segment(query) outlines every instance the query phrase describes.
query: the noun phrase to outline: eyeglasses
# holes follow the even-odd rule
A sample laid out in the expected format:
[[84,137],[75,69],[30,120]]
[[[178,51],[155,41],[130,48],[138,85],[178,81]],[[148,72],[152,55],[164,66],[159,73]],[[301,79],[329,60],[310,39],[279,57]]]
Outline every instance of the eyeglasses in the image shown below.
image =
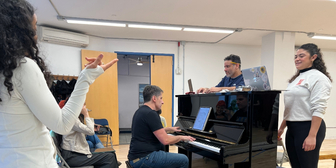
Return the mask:
[[[224,68],[229,68],[233,65],[224,65]],[[240,63],[232,62],[231,63],[231,64],[236,65]]]

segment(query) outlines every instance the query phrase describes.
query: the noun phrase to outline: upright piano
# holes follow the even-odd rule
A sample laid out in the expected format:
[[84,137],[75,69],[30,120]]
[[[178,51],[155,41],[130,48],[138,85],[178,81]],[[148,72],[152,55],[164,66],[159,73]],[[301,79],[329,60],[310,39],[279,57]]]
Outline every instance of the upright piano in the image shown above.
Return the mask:
[[[196,138],[195,142],[181,142],[177,143],[179,153],[186,154],[190,160],[189,167],[192,168],[192,152],[217,161],[218,167],[229,168],[263,168],[276,167],[277,141],[278,113],[279,95],[282,91],[251,91],[247,92],[235,92],[188,95],[177,95],[178,101],[178,119],[175,125],[180,127],[183,130],[172,135],[188,135]],[[203,106],[212,107],[213,111],[208,121],[204,131],[193,131],[192,127],[200,107]]]

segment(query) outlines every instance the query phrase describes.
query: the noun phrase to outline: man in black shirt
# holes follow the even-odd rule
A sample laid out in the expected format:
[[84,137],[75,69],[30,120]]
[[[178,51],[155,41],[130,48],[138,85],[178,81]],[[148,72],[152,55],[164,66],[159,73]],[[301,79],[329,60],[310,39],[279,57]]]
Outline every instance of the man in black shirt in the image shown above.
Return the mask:
[[163,128],[158,112],[163,104],[162,95],[163,91],[158,87],[153,85],[145,86],[143,93],[144,101],[144,105],[139,108],[135,113],[133,117],[132,124],[132,136],[129,153],[128,155],[128,159],[132,167],[135,168],[146,165],[148,167],[173,168],[187,168],[189,164],[189,160],[185,155],[181,154],[165,152],[163,150],[163,145],[167,145],[176,143],[180,141],[194,141],[195,138],[188,136],[172,136],[165,133],[168,131],[180,131],[178,127],[169,127]]

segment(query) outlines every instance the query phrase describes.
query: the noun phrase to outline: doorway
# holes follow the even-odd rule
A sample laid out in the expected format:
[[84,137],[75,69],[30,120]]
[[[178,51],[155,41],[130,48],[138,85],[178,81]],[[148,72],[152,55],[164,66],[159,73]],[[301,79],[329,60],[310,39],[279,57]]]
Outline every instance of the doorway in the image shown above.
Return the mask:
[[118,63],[118,77],[119,109],[119,126],[121,135],[120,136],[120,143],[128,144],[131,138],[130,134],[131,130],[132,119],[135,112],[143,103],[142,91],[145,86],[149,84],[156,85],[163,89],[164,103],[162,107],[162,116],[166,118],[167,126],[172,126],[173,112],[173,70],[174,70],[173,66],[174,55],[172,54],[143,53],[116,52],[119,60]]

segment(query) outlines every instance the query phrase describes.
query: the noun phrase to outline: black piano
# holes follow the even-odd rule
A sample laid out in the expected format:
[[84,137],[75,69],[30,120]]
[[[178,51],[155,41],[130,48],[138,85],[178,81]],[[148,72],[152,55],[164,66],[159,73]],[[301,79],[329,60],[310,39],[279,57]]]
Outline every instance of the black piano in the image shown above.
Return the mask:
[[[192,167],[192,152],[217,161],[218,167],[229,168],[263,168],[276,167],[277,141],[278,115],[278,96],[282,91],[251,91],[247,92],[235,92],[189,95],[177,95],[178,101],[178,120],[175,125],[181,127],[182,131],[172,135],[189,135],[197,139],[193,142],[181,142],[177,143],[179,153],[186,154],[190,160],[189,167]],[[199,108],[203,106],[212,107],[213,110],[209,118],[204,131],[196,131],[191,129],[197,115]]]

